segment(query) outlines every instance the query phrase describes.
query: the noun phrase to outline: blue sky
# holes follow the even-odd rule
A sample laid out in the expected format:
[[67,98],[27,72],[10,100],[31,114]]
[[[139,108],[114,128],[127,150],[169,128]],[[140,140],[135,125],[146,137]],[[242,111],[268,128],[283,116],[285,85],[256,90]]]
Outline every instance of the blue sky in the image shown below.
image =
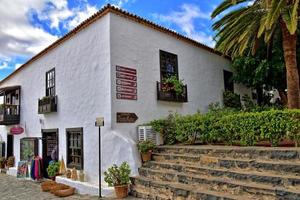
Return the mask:
[[71,30],[82,21],[94,13],[103,6],[109,3],[155,22],[212,47],[214,46],[213,36],[214,34],[211,29],[212,22],[210,18],[210,12],[223,0],[67,0],[11,0],[7,1],[1,1],[0,8],[0,80],[5,77],[19,67],[33,56],[62,36]]

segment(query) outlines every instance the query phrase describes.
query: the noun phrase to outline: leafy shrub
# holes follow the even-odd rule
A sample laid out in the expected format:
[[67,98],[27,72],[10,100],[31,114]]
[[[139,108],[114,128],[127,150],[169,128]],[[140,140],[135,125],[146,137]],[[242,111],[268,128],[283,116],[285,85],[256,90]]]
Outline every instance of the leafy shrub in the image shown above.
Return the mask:
[[154,130],[155,131],[161,134],[162,134],[163,138],[165,144],[173,144],[177,143],[175,131],[176,125],[175,115],[171,113],[170,113],[167,118],[163,119],[155,120],[151,121],[150,124]]
[[203,131],[203,123],[202,118],[203,116],[199,113],[192,115],[188,115],[184,116],[176,115],[175,122],[175,129],[176,137],[175,135],[176,141],[183,143],[187,143],[192,144],[196,142],[197,136],[199,136]]
[[230,91],[225,91],[223,94],[223,102],[225,107],[233,108],[238,109],[240,110],[242,107],[240,97],[241,96]]
[[149,140],[145,140],[147,141],[140,141],[137,145],[137,147],[140,153],[144,154],[154,149],[155,149],[156,145],[151,141]]
[[49,163],[48,169],[47,167],[47,172],[49,177],[54,177],[58,174],[60,166],[60,162],[52,161]]
[[109,168],[104,173],[104,179],[105,181],[110,187],[115,186],[128,185],[130,182],[130,175],[131,171],[130,167],[127,162],[123,162],[120,166],[118,166],[115,164]]
[[[159,128],[164,134],[164,138],[168,140],[164,142],[168,144],[181,143],[187,143],[192,144],[196,142],[209,143],[218,143],[233,144],[238,142],[242,145],[252,146],[261,141],[269,141],[273,146],[277,146],[282,139],[291,139],[300,144],[300,110],[271,110],[259,112],[239,112],[229,109],[219,109],[217,110],[209,111],[208,113],[204,114],[197,113],[193,115],[182,116],[178,115],[172,115],[172,120],[168,119],[160,120],[159,122],[163,122]],[[154,124],[159,124],[157,120],[156,120]],[[167,127],[167,123],[172,124]],[[168,128],[165,132],[164,128]]]

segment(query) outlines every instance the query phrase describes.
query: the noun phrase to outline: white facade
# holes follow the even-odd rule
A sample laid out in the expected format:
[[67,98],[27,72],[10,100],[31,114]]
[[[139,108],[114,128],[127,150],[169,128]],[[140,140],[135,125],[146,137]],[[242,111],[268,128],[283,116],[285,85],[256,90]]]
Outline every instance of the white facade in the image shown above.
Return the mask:
[[[102,129],[102,172],[114,163],[129,162],[134,174],[137,174],[137,169],[140,164],[140,158],[136,148],[137,136],[137,125],[142,124],[156,118],[164,117],[171,111],[185,114],[194,113],[198,110],[205,111],[209,103],[222,101],[222,94],[224,90],[223,69],[229,70],[230,61],[223,57],[162,32],[120,16],[112,12],[108,13],[58,46],[19,71],[8,79],[1,83],[0,88],[15,85],[21,85],[21,124],[25,129],[25,133],[14,137],[14,153],[17,163],[20,159],[20,137],[41,137],[41,129],[59,129],[59,158],[63,157],[66,161],[66,128],[83,127],[84,157],[84,171],[87,181],[92,184],[98,184],[98,128],[94,125],[96,117],[103,116],[105,120],[105,125]],[[188,103],[180,103],[157,101],[156,83],[160,78],[159,50],[170,52],[178,55],[178,62],[179,78],[184,80],[188,90]],[[137,86],[138,100],[122,100],[116,99],[116,65],[137,69]],[[55,67],[56,81],[55,87],[58,98],[58,112],[47,114],[38,114],[38,98],[45,96],[45,73]],[[139,118],[135,123],[116,123],[116,112],[129,112],[136,113]],[[11,126],[1,126],[0,130],[1,138],[5,141]],[[235,84],[235,92],[243,94],[251,92],[242,86]],[[40,156],[42,151],[42,145],[40,141],[39,146]]]

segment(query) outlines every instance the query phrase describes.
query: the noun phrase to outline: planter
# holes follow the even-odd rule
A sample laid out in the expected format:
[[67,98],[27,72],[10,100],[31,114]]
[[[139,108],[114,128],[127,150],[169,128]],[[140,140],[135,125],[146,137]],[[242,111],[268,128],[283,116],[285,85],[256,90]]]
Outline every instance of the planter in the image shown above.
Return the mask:
[[119,199],[126,198],[128,195],[128,185],[120,185],[122,186],[117,186],[113,187],[115,188],[116,197]]
[[147,162],[151,160],[152,152],[153,151],[148,151],[150,152],[144,153],[142,155],[142,160],[143,162]]

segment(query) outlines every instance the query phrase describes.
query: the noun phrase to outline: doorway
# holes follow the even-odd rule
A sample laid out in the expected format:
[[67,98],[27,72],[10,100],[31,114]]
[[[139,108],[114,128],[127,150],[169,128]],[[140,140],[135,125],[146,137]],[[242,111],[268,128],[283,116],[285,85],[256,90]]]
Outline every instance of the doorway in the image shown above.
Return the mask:
[[43,173],[45,178],[48,178],[47,170],[46,170],[48,166],[50,161],[54,160],[57,161],[58,159],[59,152],[58,145],[59,145],[58,138],[58,129],[42,129],[42,151],[43,165],[44,173]]
[[13,156],[14,156],[14,136],[10,134],[7,134],[7,158]]

